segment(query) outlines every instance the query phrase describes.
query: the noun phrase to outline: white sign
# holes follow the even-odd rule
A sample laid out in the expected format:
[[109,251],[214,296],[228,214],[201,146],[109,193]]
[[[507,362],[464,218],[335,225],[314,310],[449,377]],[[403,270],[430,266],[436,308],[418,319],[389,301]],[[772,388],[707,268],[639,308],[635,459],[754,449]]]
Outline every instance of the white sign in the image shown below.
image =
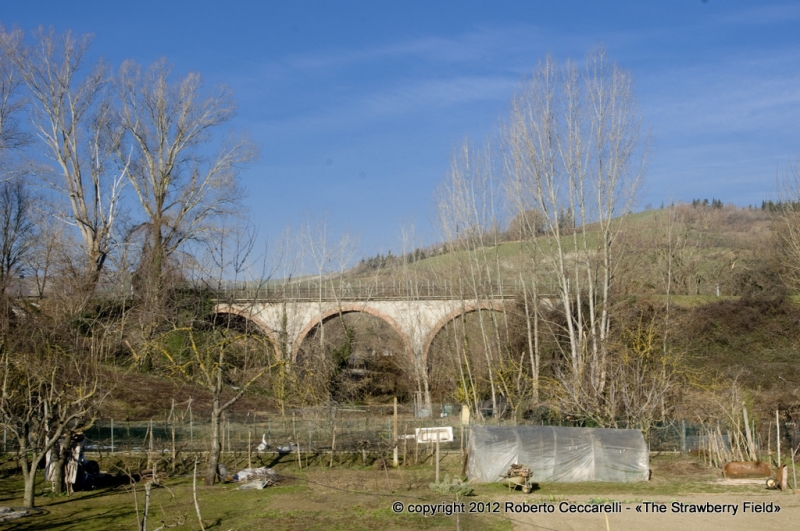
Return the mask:
[[420,428],[416,428],[416,435],[417,441],[422,443],[439,441],[440,442],[454,442],[453,433],[453,428],[449,426],[446,427]]

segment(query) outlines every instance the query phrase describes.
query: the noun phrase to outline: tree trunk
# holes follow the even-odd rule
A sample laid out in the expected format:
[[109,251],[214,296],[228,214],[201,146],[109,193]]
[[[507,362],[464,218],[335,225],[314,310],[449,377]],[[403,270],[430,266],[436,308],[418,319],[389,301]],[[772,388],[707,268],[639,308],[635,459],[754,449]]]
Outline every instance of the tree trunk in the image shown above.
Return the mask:
[[35,456],[31,462],[27,462],[27,448],[25,448],[20,459],[20,465],[23,471],[24,483],[24,489],[23,506],[27,508],[33,508],[35,505],[35,489],[37,469],[44,455]]
[[65,454],[64,449],[60,448],[59,452],[54,464],[52,479],[54,494],[62,494],[64,490],[64,478]]
[[218,468],[221,450],[220,431],[220,427],[221,411],[218,397],[215,397],[213,402],[211,422],[212,428],[211,443],[208,468],[204,483],[207,486],[213,486],[216,480],[218,473]]
[[35,490],[36,474],[34,470],[28,473],[24,479],[24,495],[23,506],[26,508],[33,508],[35,505],[35,500],[34,496]]
[[64,492],[64,469],[68,452],[70,451],[70,435],[64,435],[54,445],[52,449],[52,471],[50,474],[50,480],[53,486],[53,493],[59,495]]

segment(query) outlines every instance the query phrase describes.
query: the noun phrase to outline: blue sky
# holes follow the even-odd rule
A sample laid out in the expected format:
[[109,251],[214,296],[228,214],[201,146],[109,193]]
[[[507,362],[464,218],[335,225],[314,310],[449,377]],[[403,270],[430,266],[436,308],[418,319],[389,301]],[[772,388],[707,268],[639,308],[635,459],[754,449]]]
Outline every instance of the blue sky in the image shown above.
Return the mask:
[[421,244],[436,241],[432,194],[447,172],[451,150],[465,138],[478,140],[491,133],[506,112],[515,87],[546,55],[581,60],[594,45],[604,44],[610,57],[632,73],[642,116],[653,132],[654,146],[641,205],[713,196],[738,205],[758,204],[773,193],[776,173],[800,152],[800,3],[681,0],[621,2],[535,1],[366,2],[114,1],[1,1],[0,21],[8,27],[16,24],[27,32],[39,24],[95,35],[92,53],[104,56],[114,67],[127,57],[145,64],[165,55],[179,72],[200,71],[209,87],[224,82],[234,89],[240,108],[232,126],[249,132],[262,148],[260,159],[243,173],[251,216],[263,237],[274,241],[287,226],[296,228],[309,218],[327,218],[331,233],[347,231],[360,236],[359,256],[400,249],[401,226],[412,224]]

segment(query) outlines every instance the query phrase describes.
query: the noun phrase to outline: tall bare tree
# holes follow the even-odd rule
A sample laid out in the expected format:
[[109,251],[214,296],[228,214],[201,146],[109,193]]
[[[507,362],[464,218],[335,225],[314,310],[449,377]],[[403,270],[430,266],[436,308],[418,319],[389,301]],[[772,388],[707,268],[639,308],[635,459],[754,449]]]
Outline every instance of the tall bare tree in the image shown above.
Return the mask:
[[[457,269],[451,279],[453,294],[462,299],[462,310],[466,310],[465,304],[467,300],[481,303],[476,312],[493,412],[496,416],[502,409],[499,396],[503,394],[508,398],[512,387],[500,385],[496,377],[496,370],[502,366],[507,366],[508,348],[508,322],[506,312],[484,311],[481,307],[503,299],[503,283],[505,279],[499,253],[499,229],[502,223],[502,211],[492,147],[490,143],[476,150],[466,141],[452,157],[451,169],[445,184],[441,189],[438,206],[440,226],[456,257],[453,262]],[[476,413],[480,415],[478,397],[472,384]],[[466,375],[471,379],[469,364],[465,356]]]
[[555,280],[564,317],[564,334],[567,338],[565,357],[568,362],[562,380],[567,401],[575,404],[590,401],[603,393],[608,377],[608,356],[614,272],[619,262],[612,246],[620,230],[623,215],[631,210],[643,175],[646,145],[640,130],[640,120],[633,97],[630,75],[609,61],[602,49],[592,53],[581,71],[572,62],[561,67],[551,58],[540,64],[512,102],[512,112],[504,135],[505,165],[511,194],[519,213],[535,211],[544,216],[548,237],[533,240]]
[[78,39],[69,32],[58,35],[51,29],[47,31],[40,27],[34,34],[34,43],[30,46],[22,46],[16,56],[16,62],[33,101],[33,120],[35,129],[45,146],[47,156],[56,168],[45,173],[47,181],[69,204],[69,213],[61,216],[67,223],[76,227],[82,238],[86,260],[84,275],[87,286],[94,286],[97,282],[113,243],[112,235],[120,204],[120,197],[124,184],[128,161],[117,167],[114,154],[120,151],[121,129],[115,125],[113,109],[107,93],[107,69],[103,63],[88,64],[87,58],[92,36],[86,35]]
[[12,278],[17,276],[21,273],[32,248],[34,244],[36,229],[32,214],[32,199],[22,180],[17,180],[0,183],[0,293],[4,293]]
[[25,99],[21,93],[22,78],[16,58],[20,48],[23,35],[20,30],[6,31],[4,27],[0,24],[0,181],[19,176],[21,172],[21,167],[10,160],[12,154],[15,150],[28,144],[30,138],[20,126],[17,116],[25,104]]
[[800,159],[789,163],[783,175],[778,178],[777,184],[779,197],[778,210],[779,215],[776,234],[778,241],[779,253],[784,279],[787,285],[795,289],[800,285]]
[[25,171],[16,153],[29,142],[30,138],[20,126],[17,116],[26,103],[21,91],[22,78],[16,57],[19,52],[23,36],[20,30],[7,31],[0,24],[0,293],[5,292],[11,277],[21,272],[26,257],[33,243],[35,229],[31,214],[31,196],[23,180]]
[[[235,105],[231,91],[223,86],[212,92],[204,92],[200,75],[192,73],[177,79],[166,60],[162,59],[144,70],[133,62],[125,62],[120,69],[117,83],[120,101],[120,121],[130,140],[132,155],[128,176],[146,216],[147,243],[143,259],[144,286],[150,298],[159,296],[163,271],[167,260],[187,241],[201,239],[214,219],[240,210],[238,201],[242,195],[236,179],[242,166],[256,156],[257,148],[245,137],[231,135],[215,147],[213,135],[234,116]],[[126,160],[127,152],[119,149],[120,160]]]

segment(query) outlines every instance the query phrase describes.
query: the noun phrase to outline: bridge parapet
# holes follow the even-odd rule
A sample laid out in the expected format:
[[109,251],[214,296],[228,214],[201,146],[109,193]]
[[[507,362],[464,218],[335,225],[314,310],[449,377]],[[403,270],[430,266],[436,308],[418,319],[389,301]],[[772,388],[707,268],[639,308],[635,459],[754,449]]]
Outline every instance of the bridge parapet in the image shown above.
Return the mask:
[[523,291],[517,280],[483,286],[478,290],[466,289],[465,285],[448,281],[431,282],[375,281],[354,280],[350,281],[313,281],[301,280],[288,282],[273,282],[257,285],[245,283],[227,283],[224,287],[220,300],[255,301],[274,302],[288,300],[300,302],[330,301],[405,300],[456,300],[482,298],[493,299],[512,299]]

